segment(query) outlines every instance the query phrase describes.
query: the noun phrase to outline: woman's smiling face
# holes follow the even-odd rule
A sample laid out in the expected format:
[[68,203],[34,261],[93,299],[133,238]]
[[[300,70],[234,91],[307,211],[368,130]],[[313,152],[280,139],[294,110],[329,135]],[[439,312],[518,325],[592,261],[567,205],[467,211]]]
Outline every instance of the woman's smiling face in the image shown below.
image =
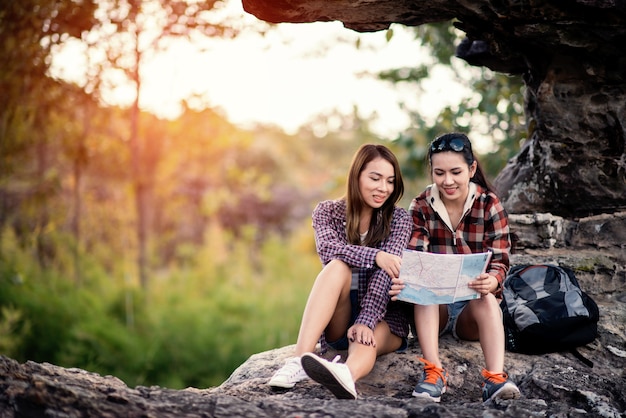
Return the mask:
[[380,208],[393,192],[394,188],[395,174],[393,165],[382,157],[378,157],[366,164],[359,177],[359,189],[363,200],[366,205],[374,209]]
[[477,162],[473,162],[470,167],[463,157],[462,153],[451,151],[433,153],[431,159],[432,175],[433,181],[439,189],[442,200],[446,203],[452,203],[454,202],[463,204],[469,192],[469,183],[476,171]]

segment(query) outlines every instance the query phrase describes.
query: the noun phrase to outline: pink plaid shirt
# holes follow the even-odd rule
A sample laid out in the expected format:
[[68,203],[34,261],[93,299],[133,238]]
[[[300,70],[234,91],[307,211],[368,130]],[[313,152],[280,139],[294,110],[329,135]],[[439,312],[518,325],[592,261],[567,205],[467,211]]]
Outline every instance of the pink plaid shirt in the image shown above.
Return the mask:
[[[388,324],[392,333],[401,337],[408,336],[408,323],[404,310],[406,305],[401,302],[390,302],[389,292],[391,285],[391,279],[388,274],[377,266],[375,262],[376,254],[381,250],[401,257],[408,243],[411,231],[411,218],[405,209],[396,206],[392,220],[390,235],[375,248],[349,244],[346,233],[346,203],[344,199],[320,202],[313,211],[312,222],[315,233],[316,249],[321,260],[324,265],[337,258],[353,268],[359,268],[359,274],[358,299],[360,311],[355,321],[356,324],[363,324],[373,330],[378,323],[384,319]],[[326,348],[325,339],[322,334],[321,340],[323,353]]]

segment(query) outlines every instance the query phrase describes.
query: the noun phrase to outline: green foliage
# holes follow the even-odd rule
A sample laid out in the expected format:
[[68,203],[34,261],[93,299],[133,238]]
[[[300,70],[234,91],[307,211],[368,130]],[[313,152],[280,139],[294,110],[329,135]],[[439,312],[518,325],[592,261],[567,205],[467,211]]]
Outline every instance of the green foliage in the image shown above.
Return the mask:
[[5,305],[0,308],[0,353],[14,353],[22,343],[23,336],[28,334],[30,331],[29,323],[27,321],[23,321],[21,312],[18,310]]
[[[24,0],[19,2],[9,1],[0,1],[0,54],[3,58],[3,63],[0,67],[0,90],[2,94],[0,100],[0,185],[11,174],[23,164],[30,164],[32,156],[28,154],[29,148],[39,138],[33,130],[33,125],[43,130],[50,108],[53,104],[55,88],[54,84],[46,75],[49,56],[53,47],[71,36],[79,36],[82,31],[90,27],[92,14],[97,6],[95,1],[86,0],[79,3],[71,0]],[[12,196],[4,196],[0,189],[0,198],[8,199]]]
[[[136,286],[126,286],[96,273],[85,278],[88,285],[78,288],[53,269],[41,270],[16,244],[10,233],[4,234],[3,251],[12,261],[3,264],[0,273],[0,330],[6,331],[0,341],[0,352],[20,361],[45,361],[68,367],[76,367],[121,378],[129,385],[158,385],[171,388],[196,387],[212,387],[218,385],[252,354],[294,343],[297,335],[301,313],[312,282],[320,267],[314,248],[309,227],[296,234],[288,241],[274,237],[258,248],[243,239],[232,243],[232,248],[217,261],[209,248],[197,248],[193,266],[173,269],[156,280],[149,294],[142,297]],[[250,248],[256,248],[259,264],[250,261]],[[209,264],[205,257],[214,257]]]
[[[176,388],[189,386],[206,387],[218,385],[252,354],[295,343],[301,315],[312,282],[320,267],[313,243],[309,217],[315,200],[341,195],[348,161],[360,142],[368,140],[366,123],[346,128],[340,135],[321,138],[315,135],[290,136],[276,130],[261,128],[251,132],[237,129],[214,111],[188,111],[177,121],[163,121],[142,113],[139,145],[147,152],[142,153],[142,183],[149,197],[150,259],[150,287],[139,290],[136,269],[137,237],[133,232],[137,221],[133,205],[127,111],[101,108],[70,86],[54,82],[47,92],[56,106],[32,107],[40,123],[23,125],[25,135],[37,131],[32,140],[2,156],[19,160],[0,182],[0,285],[0,352],[20,361],[30,360],[80,368],[123,379],[129,385],[158,385]],[[231,226],[220,216],[226,203],[236,201],[247,215]],[[249,196],[256,198],[251,206],[244,203]]]

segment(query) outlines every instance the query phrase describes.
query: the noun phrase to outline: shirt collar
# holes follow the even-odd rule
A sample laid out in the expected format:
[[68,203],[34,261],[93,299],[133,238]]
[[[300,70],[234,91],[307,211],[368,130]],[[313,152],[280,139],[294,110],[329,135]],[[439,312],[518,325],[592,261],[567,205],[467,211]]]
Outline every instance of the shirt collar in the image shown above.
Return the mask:
[[[455,226],[452,226],[448,213],[442,200],[437,186],[434,182],[430,187],[430,195],[428,198],[428,203],[433,209],[449,227],[451,231],[455,231]],[[472,206],[476,197],[477,189],[476,183],[470,181],[468,187],[469,190],[468,195],[464,204],[463,214],[464,216]]]

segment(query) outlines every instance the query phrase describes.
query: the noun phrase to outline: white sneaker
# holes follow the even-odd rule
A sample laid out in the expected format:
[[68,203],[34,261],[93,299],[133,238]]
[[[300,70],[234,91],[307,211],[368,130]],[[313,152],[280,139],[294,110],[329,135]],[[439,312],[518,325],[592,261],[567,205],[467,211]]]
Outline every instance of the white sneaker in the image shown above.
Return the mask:
[[332,362],[330,362],[311,353],[307,353],[302,356],[301,361],[302,366],[308,376],[328,389],[339,399],[357,399],[357,394],[354,382],[350,371],[347,365],[342,363],[338,363],[340,356],[336,356]]
[[289,389],[294,387],[296,383],[309,378],[302,367],[300,357],[294,357],[287,360],[284,365],[277,371],[275,373],[269,381],[268,384],[273,387]]

